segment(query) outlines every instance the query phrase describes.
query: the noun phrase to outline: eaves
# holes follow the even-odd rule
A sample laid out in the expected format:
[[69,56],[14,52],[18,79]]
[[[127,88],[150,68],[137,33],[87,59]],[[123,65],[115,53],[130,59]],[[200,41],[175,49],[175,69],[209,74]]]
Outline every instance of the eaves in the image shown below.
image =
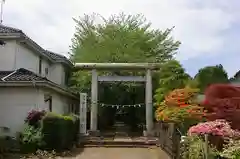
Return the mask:
[[3,81],[0,81],[0,87],[41,87],[50,89],[55,91],[63,95],[65,95],[69,97],[71,97],[77,100],[79,100],[78,95],[56,84],[49,81],[5,81],[7,82]]

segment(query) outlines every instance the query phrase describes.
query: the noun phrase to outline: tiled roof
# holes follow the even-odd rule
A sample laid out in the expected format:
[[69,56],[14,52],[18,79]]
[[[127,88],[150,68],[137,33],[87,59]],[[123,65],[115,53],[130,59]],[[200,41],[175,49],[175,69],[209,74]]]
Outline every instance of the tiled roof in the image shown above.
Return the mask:
[[0,81],[2,81],[2,78],[5,77],[13,72],[14,71],[0,71]]
[[5,84],[11,82],[44,82],[42,83],[46,82],[46,84],[52,85],[54,87],[60,90],[66,92],[72,96],[73,96],[78,99],[77,96],[78,95],[67,88],[63,87],[62,86],[50,81],[46,78],[38,75],[33,72],[30,71],[23,68],[21,68],[15,71],[0,71],[0,82],[1,84]]
[[0,71],[0,81],[48,81],[47,78],[43,77],[40,76],[30,71],[23,68],[21,68],[15,71]]
[[18,29],[6,26],[2,25],[0,25],[0,33],[22,33],[22,31]]
[[66,60],[70,62],[65,56],[59,54],[46,50],[46,55],[47,53],[49,57],[50,56],[53,60],[58,61],[62,60]]
[[69,59],[68,60],[65,56],[57,54],[47,50],[45,50],[35,42],[23,33],[22,30],[21,30],[14,28],[6,26],[0,24],[0,34],[9,34],[18,33],[22,34],[22,36],[26,39],[30,41],[34,44],[36,48],[40,50],[40,52],[41,52],[45,55],[51,59],[56,62],[64,62],[70,65],[72,65],[72,64]]

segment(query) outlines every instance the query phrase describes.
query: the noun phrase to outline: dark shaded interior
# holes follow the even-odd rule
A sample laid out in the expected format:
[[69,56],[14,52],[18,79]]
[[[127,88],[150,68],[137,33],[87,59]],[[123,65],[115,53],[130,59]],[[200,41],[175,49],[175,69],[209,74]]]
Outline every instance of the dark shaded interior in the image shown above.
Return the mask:
[[[99,83],[99,95],[98,100],[99,98],[98,113],[98,129],[102,132],[116,132],[116,124],[119,123],[124,124],[124,129],[122,130],[132,136],[137,135],[137,136],[142,135],[143,130],[143,126],[145,123],[145,85],[142,83],[128,83],[124,82],[124,83],[119,82],[117,83]],[[90,110],[87,115],[88,130],[90,126]],[[116,106],[112,107],[112,105],[119,105],[119,107]],[[141,108],[140,106],[136,104],[141,104]],[[105,104],[104,106],[101,104]]]

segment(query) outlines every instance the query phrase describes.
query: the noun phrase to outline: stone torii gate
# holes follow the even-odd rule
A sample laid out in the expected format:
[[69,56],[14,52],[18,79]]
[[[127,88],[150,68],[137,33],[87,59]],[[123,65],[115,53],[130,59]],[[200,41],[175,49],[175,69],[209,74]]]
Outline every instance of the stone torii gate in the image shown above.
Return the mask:
[[[152,70],[156,70],[160,68],[160,64],[154,63],[75,63],[75,68],[79,70],[91,70],[92,72],[91,94],[91,108],[90,127],[90,131],[92,132],[96,132],[97,130],[97,126],[98,118],[97,120],[98,108],[98,81],[123,81],[128,82],[126,81],[139,82],[145,82],[146,84],[145,102],[146,106],[146,123],[147,135],[151,135],[153,127],[153,112],[152,91],[152,76],[151,74]],[[115,70],[142,70],[146,71],[146,72],[145,76],[98,76],[97,71],[98,70],[112,71]]]

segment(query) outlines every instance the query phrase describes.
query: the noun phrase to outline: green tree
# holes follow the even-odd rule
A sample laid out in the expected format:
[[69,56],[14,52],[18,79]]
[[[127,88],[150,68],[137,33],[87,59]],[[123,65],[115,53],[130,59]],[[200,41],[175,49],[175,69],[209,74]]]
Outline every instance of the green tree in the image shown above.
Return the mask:
[[[170,36],[172,29],[167,29],[163,31],[156,29],[152,29],[150,23],[141,15],[126,15],[121,13],[118,15],[114,15],[107,19],[106,19],[101,16],[96,14],[90,15],[85,15],[77,20],[78,19],[73,19],[76,23],[76,31],[73,38],[72,43],[72,54],[71,59],[75,62],[137,62],[153,62],[162,63],[171,59],[175,55],[180,43],[179,41],[176,41]],[[76,72],[73,76],[73,82],[72,84],[78,87],[86,87],[86,85],[90,84],[90,77],[88,77],[89,73],[81,72]],[[127,74],[133,73],[128,71]],[[122,71],[121,73],[125,73],[127,72]],[[114,72],[116,74],[120,72]]]
[[229,79],[229,82],[238,82],[239,84],[240,76],[240,71],[239,71],[237,72],[236,72],[234,76]]
[[197,82],[198,83],[198,87],[202,93],[203,93],[206,88],[210,85],[216,83],[227,83],[228,81],[228,76],[227,72],[226,72],[221,64],[214,66],[208,66],[200,69],[197,74],[196,74],[194,78]]
[[[71,58],[73,62],[86,63],[90,62],[93,63],[105,63],[136,62],[163,63],[169,60],[171,60],[176,53],[180,43],[179,41],[175,41],[170,35],[173,28],[164,30],[152,29],[150,23],[141,15],[126,15],[122,13],[118,15],[114,15],[108,18],[104,18],[101,16],[96,14],[83,16],[78,19],[73,19],[76,23],[76,30],[72,42],[72,54]],[[103,103],[112,104],[129,104],[144,103],[144,85],[141,83],[123,83],[100,83],[99,92],[99,101]],[[71,83],[72,81],[72,87],[77,91],[90,92],[91,77],[89,72],[78,71],[78,72],[73,73]],[[121,71],[108,72],[99,72],[99,74],[110,75],[144,75],[145,72]],[[158,80],[154,73],[153,78],[153,89]],[[101,121],[113,121],[110,119],[98,119]],[[98,112],[104,113],[103,109]],[[144,119],[144,115],[140,115]],[[142,110],[144,113],[144,106]],[[113,114],[112,112],[107,114]]]
[[166,95],[171,91],[178,88],[183,88],[188,84],[191,79],[191,78],[185,71],[185,70],[180,63],[176,60],[171,60],[167,62],[166,62],[158,73],[159,75],[159,87],[156,91],[155,98],[157,103],[161,103],[164,99],[165,95]]

